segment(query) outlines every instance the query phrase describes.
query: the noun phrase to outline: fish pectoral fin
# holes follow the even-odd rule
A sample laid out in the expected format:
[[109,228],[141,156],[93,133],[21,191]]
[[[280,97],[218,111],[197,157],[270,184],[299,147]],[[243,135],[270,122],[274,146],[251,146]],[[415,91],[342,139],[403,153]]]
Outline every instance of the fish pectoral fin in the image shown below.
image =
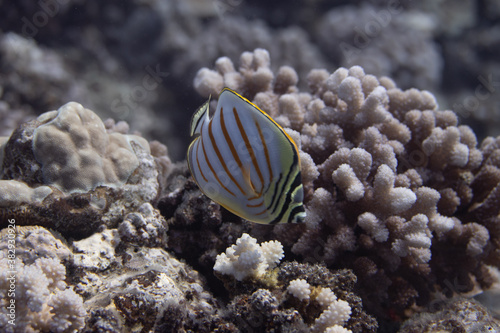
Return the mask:
[[250,176],[250,172],[249,168],[245,167],[242,167],[242,172],[243,178],[245,182],[245,184],[251,188],[254,193],[255,191],[255,189],[251,181]]
[[254,197],[260,197],[261,193],[261,192],[257,190],[251,178],[250,171],[250,167],[246,166],[243,166],[242,168],[243,178],[248,189],[249,189],[250,193],[252,193]]

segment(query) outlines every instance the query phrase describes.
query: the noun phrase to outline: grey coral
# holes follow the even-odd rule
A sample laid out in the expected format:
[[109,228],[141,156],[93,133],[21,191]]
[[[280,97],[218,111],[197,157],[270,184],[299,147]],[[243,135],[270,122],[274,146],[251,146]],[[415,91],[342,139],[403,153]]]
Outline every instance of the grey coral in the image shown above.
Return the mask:
[[86,192],[95,188],[100,185],[117,186],[124,184],[132,173],[139,165],[138,159],[132,148],[130,141],[135,141],[145,149],[149,151],[149,145],[143,138],[115,133],[108,134],[100,118],[92,111],[84,108],[80,104],[71,102],[63,106],[58,110],[44,114],[37,119],[42,124],[36,128],[33,134],[33,152],[37,161],[41,163],[44,182],[54,186],[65,192]]
[[0,323],[3,332],[15,332],[19,330],[26,332],[74,332],[83,328],[86,315],[86,311],[83,306],[83,299],[69,286],[65,284],[66,268],[61,264],[59,259],[47,258],[38,258],[32,265],[25,265],[21,262],[16,264],[16,286],[15,290],[16,296],[16,325],[9,324],[6,309],[8,300],[7,293],[9,286],[8,279],[10,270],[6,259],[0,259],[1,271],[1,281],[2,297],[0,301],[2,308]]
[[[361,262],[372,262],[379,270],[380,278],[404,285],[399,293],[391,294],[388,289],[383,289],[379,303],[384,297],[401,301],[405,308],[429,292],[416,281],[402,279],[392,272],[413,272],[418,279],[430,273],[442,277],[447,276],[440,262],[448,256],[442,248],[453,244],[459,248],[464,260],[472,260],[474,269],[468,271],[486,285],[489,278],[482,273],[486,268],[486,262],[479,258],[489,256],[498,266],[499,260],[494,254],[497,219],[491,213],[491,220],[484,220],[479,213],[486,211],[493,212],[493,198],[498,198],[497,177],[488,188],[483,188],[473,178],[496,174],[487,163],[495,138],[488,139],[479,147],[472,129],[458,124],[457,114],[449,110],[440,111],[435,98],[430,92],[414,89],[400,90],[390,78],[367,75],[361,67],[339,68],[331,74],[323,70],[312,70],[306,78],[310,92],[302,92],[291,69],[283,67],[274,74],[270,69],[270,56],[265,50],[257,49],[252,53],[243,52],[238,68],[227,58],[219,58],[214,70],[204,68],[199,71],[193,83],[201,95],[216,94],[221,87],[228,86],[241,92],[291,131],[302,155],[311,156],[302,160],[302,170],[317,170],[305,183],[307,216],[304,228],[297,228],[298,234],[284,232],[281,226],[275,227],[274,235],[295,254],[309,260],[342,263],[362,270]],[[371,282],[362,278],[362,283],[369,291]],[[462,274],[459,267],[453,267],[453,274]],[[481,205],[486,193],[489,197]],[[498,158],[493,165],[498,169]],[[473,193],[471,188],[482,189]],[[472,208],[471,214],[463,213]]]

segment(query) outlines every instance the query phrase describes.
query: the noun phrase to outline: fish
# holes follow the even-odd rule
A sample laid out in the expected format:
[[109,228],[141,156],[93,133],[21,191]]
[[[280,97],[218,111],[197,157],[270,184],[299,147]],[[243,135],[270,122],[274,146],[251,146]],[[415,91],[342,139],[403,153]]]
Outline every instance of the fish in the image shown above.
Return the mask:
[[247,99],[229,88],[223,88],[219,95],[216,109],[212,118],[209,117],[209,108],[210,98],[193,114],[190,126],[190,133],[192,140],[187,153],[187,160],[190,171],[197,185],[205,195],[234,214],[249,221],[262,224],[299,223],[304,221],[306,214],[303,202],[304,194],[300,166],[300,157],[296,143],[269,115]]

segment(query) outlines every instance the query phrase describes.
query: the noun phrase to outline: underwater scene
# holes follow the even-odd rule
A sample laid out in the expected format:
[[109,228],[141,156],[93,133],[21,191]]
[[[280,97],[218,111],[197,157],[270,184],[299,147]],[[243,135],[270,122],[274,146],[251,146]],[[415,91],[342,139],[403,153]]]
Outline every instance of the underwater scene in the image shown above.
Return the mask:
[[253,0],[0,0],[0,333],[138,332],[371,333],[451,332],[456,333],[500,332],[500,0],[469,0]]

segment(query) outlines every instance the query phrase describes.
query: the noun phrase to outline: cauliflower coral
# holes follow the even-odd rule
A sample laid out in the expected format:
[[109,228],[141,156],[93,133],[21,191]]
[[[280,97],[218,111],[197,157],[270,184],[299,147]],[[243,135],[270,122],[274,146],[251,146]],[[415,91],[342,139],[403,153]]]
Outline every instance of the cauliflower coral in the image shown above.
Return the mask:
[[269,270],[275,267],[284,256],[283,248],[280,242],[276,241],[265,242],[259,245],[256,239],[245,233],[236,241],[236,244],[226,249],[225,253],[222,253],[217,256],[214,270],[225,275],[231,275],[239,281],[249,278],[260,278]]

